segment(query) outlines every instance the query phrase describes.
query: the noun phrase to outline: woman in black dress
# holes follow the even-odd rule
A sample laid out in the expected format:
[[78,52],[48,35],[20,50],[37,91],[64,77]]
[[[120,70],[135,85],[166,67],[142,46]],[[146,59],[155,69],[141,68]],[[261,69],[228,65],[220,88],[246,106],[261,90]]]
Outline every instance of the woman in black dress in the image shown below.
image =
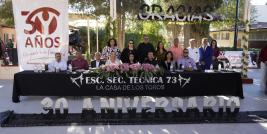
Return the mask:
[[177,64],[176,66],[176,61],[174,61],[173,57],[173,53],[170,51],[168,51],[165,55],[164,61],[162,61],[160,65],[161,65],[161,67],[167,71],[172,71],[176,70]]
[[134,55],[135,60],[137,60],[137,56],[135,47],[134,46],[134,41],[133,40],[129,40],[128,42],[128,46],[125,48],[123,50],[121,54],[121,60],[123,63],[127,63],[129,59],[129,55],[130,53]]
[[155,53],[156,58],[158,62],[160,62],[164,61],[167,51],[166,50],[164,47],[164,45],[162,41],[159,41],[157,47],[157,49]]
[[133,53],[130,53],[128,57],[129,57],[127,63],[129,63],[129,65],[137,63],[137,59],[136,61],[135,56]]

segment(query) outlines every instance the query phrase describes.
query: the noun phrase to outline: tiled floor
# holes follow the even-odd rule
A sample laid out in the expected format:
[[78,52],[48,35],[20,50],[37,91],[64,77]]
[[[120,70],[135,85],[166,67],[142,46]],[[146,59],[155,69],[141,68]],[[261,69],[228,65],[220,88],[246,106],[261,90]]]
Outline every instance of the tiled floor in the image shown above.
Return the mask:
[[[0,128],[0,134],[18,134],[16,133],[25,134],[66,134],[90,134],[88,133],[97,134],[161,134],[267,134],[267,123],[259,124],[254,123],[252,124],[193,124],[171,125],[132,125],[134,126],[126,125],[119,125],[108,126],[110,125],[102,126],[76,126],[74,123],[72,126],[56,127],[39,127],[17,128]],[[0,112],[7,110],[13,110],[18,113],[39,113],[42,111],[40,102],[44,97],[21,97],[21,103],[14,104],[11,100],[12,88],[13,80],[0,80]],[[267,110],[267,96],[263,94],[261,90],[259,84],[261,71],[257,70],[249,70],[249,77],[254,79],[254,85],[244,85],[244,91],[245,99],[241,100],[241,111]],[[69,112],[81,112],[82,104],[82,98],[68,98],[69,104]],[[58,97],[53,97],[54,100]]]

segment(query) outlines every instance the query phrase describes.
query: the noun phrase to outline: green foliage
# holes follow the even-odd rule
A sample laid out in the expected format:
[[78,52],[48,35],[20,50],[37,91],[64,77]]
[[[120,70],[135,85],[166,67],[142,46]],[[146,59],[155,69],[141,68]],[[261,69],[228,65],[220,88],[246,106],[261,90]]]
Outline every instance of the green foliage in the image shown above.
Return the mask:
[[106,0],[82,0],[84,1],[78,0],[69,0],[69,3],[71,7],[75,10],[79,12],[81,12],[86,15],[92,15],[96,16],[103,15],[107,15],[107,13],[109,10],[109,8],[107,6]]
[[[83,0],[85,1],[77,0],[69,0],[69,4],[70,4],[72,8],[76,9],[77,11],[82,12],[85,14],[92,14],[95,16],[104,15],[108,16],[109,14],[109,0]],[[139,8],[143,0],[117,0],[117,12],[118,14],[127,13],[125,12],[132,14],[137,13],[139,10]]]
[[[116,23],[117,25],[116,21],[112,22],[111,21],[111,17],[108,17],[108,20],[105,26],[105,40],[107,41],[112,38],[115,38],[119,35],[117,33],[116,30],[116,25],[117,27]],[[110,26],[110,22],[112,24],[114,28],[112,29],[113,35],[111,38],[110,31],[111,33],[110,29],[111,30]]]
[[[87,0],[83,1],[77,0],[70,0],[69,2],[72,8],[79,12],[81,12],[86,15],[92,16],[96,16],[105,15],[107,19],[107,22],[105,28],[104,36],[103,36],[105,41],[106,41],[111,38],[117,38],[119,33],[118,33],[117,29],[119,19],[116,20],[118,21],[112,22],[113,27],[113,37],[110,37],[110,24],[111,22],[109,14],[109,7],[110,9],[109,1],[105,0]],[[132,0],[128,1],[124,0],[117,0],[117,15],[118,19],[120,16],[123,22],[124,20],[125,22],[126,14],[128,15],[131,14],[130,16],[138,13],[140,5],[143,0]],[[102,48],[104,47],[99,47]]]
[[6,0],[3,5],[0,6],[0,23],[10,26],[14,26],[14,20],[12,6],[12,1],[10,0]]
[[90,64],[91,58],[91,56],[87,50],[85,54],[85,58]]
[[144,21],[128,20],[127,24],[128,23],[131,23],[131,26],[127,29],[126,34],[126,45],[129,40],[134,40],[136,47],[139,43],[143,42],[143,35],[148,35],[150,39],[150,41],[156,48],[157,43],[160,41],[161,41],[166,44],[167,42],[163,36],[162,32],[166,29],[166,24],[165,26],[164,22],[152,21]]
[[[218,21],[212,22],[212,27],[216,28],[217,29],[228,29],[233,28],[235,24],[236,12],[236,7],[237,1],[235,0],[228,0],[228,4],[227,2],[223,2],[221,7],[216,11],[216,13],[221,15],[223,19],[222,21]],[[239,7],[238,22],[238,26],[243,26],[244,24],[244,22],[242,22],[244,14],[244,12],[245,0],[239,0]],[[255,18],[256,11],[255,7],[252,7],[251,14],[251,20],[252,22]]]
[[[90,29],[90,41],[91,49],[91,53],[93,53],[97,51],[96,40],[96,31],[92,29]],[[87,27],[79,27],[79,31],[81,36],[82,44],[87,44],[85,45],[83,46],[87,46],[85,48],[86,52],[88,49],[87,41],[88,43],[87,32]],[[104,37],[105,35],[105,30],[103,29],[99,29],[99,34],[98,32],[99,36],[99,48],[103,48],[106,44],[106,41]]]

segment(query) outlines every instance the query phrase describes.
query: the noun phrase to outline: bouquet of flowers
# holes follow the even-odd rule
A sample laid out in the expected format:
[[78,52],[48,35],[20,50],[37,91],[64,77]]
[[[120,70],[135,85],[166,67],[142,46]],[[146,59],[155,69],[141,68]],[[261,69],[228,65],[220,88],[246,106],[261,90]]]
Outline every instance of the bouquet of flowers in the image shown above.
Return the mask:
[[113,72],[114,73],[120,69],[119,65],[113,64],[106,66],[106,70],[104,71],[109,72]]
[[112,76],[118,76],[119,75],[119,71],[120,69],[119,65],[113,64],[109,65],[107,65],[101,66],[99,71],[100,75],[100,77],[105,78]]
[[148,64],[142,64],[143,71],[148,72],[154,72],[156,69],[154,65]]
[[140,76],[142,77],[149,78],[147,77],[152,77],[157,74],[160,70],[158,66],[156,68],[154,65],[148,64],[142,64],[142,71]]
[[135,64],[131,64],[129,67],[132,71],[136,71],[137,72],[141,70],[142,68],[141,64],[137,63]]
[[138,76],[138,74],[142,69],[142,65],[138,63],[134,64],[132,64],[129,66],[131,75],[134,76]]
[[137,77],[137,76],[144,77],[152,77],[158,73],[160,73],[160,69],[157,65],[156,68],[154,65],[148,64],[138,64],[140,63],[132,64],[130,65],[126,63],[127,64],[119,64],[121,65],[114,64],[102,66],[99,71],[101,77],[105,78],[113,76],[124,76],[128,77],[132,76]]
[[119,68],[121,73],[125,73],[129,72],[130,69],[129,64],[126,63],[124,64],[119,65]]

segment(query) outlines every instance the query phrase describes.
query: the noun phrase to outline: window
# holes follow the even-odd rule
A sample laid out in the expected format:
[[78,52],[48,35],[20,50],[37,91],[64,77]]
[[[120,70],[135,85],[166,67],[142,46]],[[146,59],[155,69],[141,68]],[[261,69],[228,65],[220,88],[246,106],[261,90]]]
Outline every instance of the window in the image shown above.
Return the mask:
[[222,33],[221,36],[221,40],[229,40],[230,33],[226,32],[228,33]]
[[14,42],[15,41],[15,37],[13,33],[12,35],[12,41]]
[[213,39],[218,40],[219,40],[220,37],[218,33],[214,33],[213,35]]
[[256,35],[255,32],[250,32],[249,37],[250,40],[255,40],[256,39]]
[[267,32],[261,32],[257,31],[255,32],[251,32],[249,35],[249,39],[252,40],[257,40],[255,41],[260,40],[266,40],[267,38]]
[[6,43],[7,42],[9,38],[7,33],[4,33],[4,42]]

